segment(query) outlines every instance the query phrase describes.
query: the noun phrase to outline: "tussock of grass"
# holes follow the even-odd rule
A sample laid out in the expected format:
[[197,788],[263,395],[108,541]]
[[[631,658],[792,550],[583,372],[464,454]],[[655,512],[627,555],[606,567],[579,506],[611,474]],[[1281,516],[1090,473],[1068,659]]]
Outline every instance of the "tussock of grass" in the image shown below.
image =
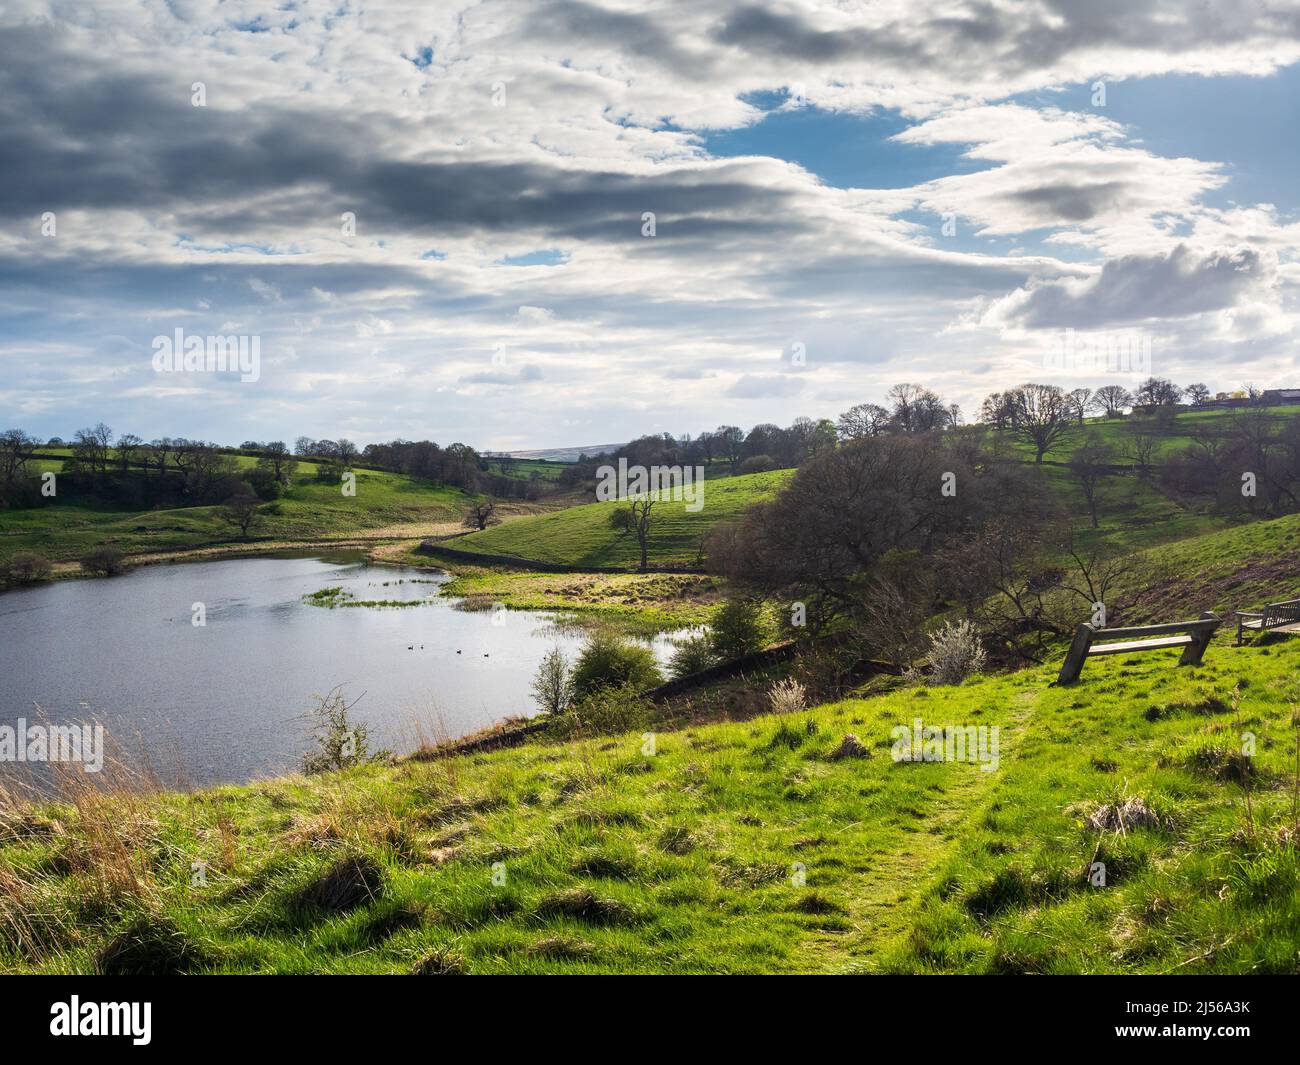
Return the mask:
[[211,960],[173,920],[161,914],[151,914],[139,918],[115,936],[96,956],[96,970],[100,975],[122,976],[145,975],[181,975],[199,971],[210,964]]
[[577,887],[552,894],[543,898],[536,908],[536,915],[543,920],[562,918],[594,925],[626,925],[636,923],[636,915],[627,905],[615,899],[597,895],[588,887]]
[[384,870],[373,858],[363,854],[347,856],[339,860],[323,874],[305,886],[297,897],[297,904],[303,908],[317,909],[334,913],[344,913],[376,900],[382,895],[384,888]]

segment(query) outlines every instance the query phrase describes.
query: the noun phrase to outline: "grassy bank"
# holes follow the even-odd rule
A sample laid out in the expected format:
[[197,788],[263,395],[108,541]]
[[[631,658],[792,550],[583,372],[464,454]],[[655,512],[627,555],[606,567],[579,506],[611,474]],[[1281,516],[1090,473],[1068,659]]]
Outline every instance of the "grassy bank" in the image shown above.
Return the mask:
[[[1300,972],[1294,933],[1300,909],[1292,819],[1296,732],[1291,717],[1300,644],[1252,648],[1213,646],[1201,668],[1176,669],[1171,654],[1097,660],[1071,689],[1050,686],[1054,668],[820,706],[803,713],[659,734],[652,749],[636,734],[177,795],[139,796],[24,809],[5,818],[0,856],[0,957],[8,970],[58,972],[147,968],[224,972],[859,971]],[[891,728],[920,716],[929,724],[1000,726],[998,771],[963,762],[897,763],[890,758]],[[846,733],[855,734],[869,757],[834,757]],[[1090,886],[1088,872],[1098,860],[1106,865],[1106,886]],[[1256,736],[1256,756],[1240,757],[1242,732]],[[1121,830],[1108,819],[1116,804],[1133,814]],[[191,883],[195,861],[206,862],[206,884]]]
[[[576,506],[502,525],[458,539],[454,545],[457,550],[513,556],[539,562],[579,566],[621,566],[634,569],[640,561],[636,536],[610,528],[610,514],[622,503],[604,502]],[[773,496],[794,472],[789,470],[706,480],[700,510],[690,512],[685,501],[664,500],[655,504],[648,542],[648,559],[651,567],[685,567],[699,564],[703,539],[714,523],[734,517],[750,505]]]
[[[285,496],[266,506],[250,533],[255,540],[273,542],[316,542],[364,537],[374,539],[444,535],[456,531],[470,497],[458,489],[424,484],[401,475],[367,470],[356,470],[356,495],[344,497],[338,485],[319,483],[306,463]],[[20,551],[34,551],[56,562],[76,560],[98,546],[113,545],[131,557],[222,545],[241,546],[241,537],[214,506],[128,511],[84,506],[56,499],[46,506],[4,511],[0,524],[0,561]]]

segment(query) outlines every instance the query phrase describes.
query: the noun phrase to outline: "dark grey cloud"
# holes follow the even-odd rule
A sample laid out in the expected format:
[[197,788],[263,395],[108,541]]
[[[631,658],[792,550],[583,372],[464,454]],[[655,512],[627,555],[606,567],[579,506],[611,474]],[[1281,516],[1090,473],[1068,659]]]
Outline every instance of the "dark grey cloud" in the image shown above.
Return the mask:
[[879,62],[921,70],[1000,69],[1010,73],[1051,67],[1074,54],[1109,47],[1132,49],[1156,48],[1163,54],[1177,54],[1264,37],[1294,38],[1300,35],[1300,13],[1291,7],[1243,4],[1230,0],[1190,4],[1172,0],[1135,4],[1128,0],[1049,0],[1040,7],[973,2],[955,13],[929,15],[919,5],[904,19],[873,27],[835,23],[833,28],[824,28],[793,9],[777,10],[768,5],[743,4],[720,20],[711,33],[713,41],[757,55],[812,63]]
[[29,26],[0,37],[0,217],[34,219],[47,210],[127,208],[173,216],[186,233],[211,238],[266,230],[268,241],[289,231],[337,233],[339,214],[352,210],[372,236],[389,230],[434,235],[467,235],[484,232],[617,242],[639,241],[643,211],[657,213],[658,241],[672,243],[680,233],[704,243],[739,235],[755,221],[770,231],[788,211],[789,192],[756,182],[747,164],[667,168],[645,175],[526,162],[449,159],[414,162],[390,157],[397,131],[375,118],[275,105],[235,111],[190,106],[188,77],[165,82],[85,66],[77,80],[62,75],[72,61],[49,27]]
[[1029,328],[1092,328],[1157,319],[1175,319],[1229,308],[1269,281],[1271,272],[1259,251],[1249,249],[1200,254],[1181,244],[1167,255],[1119,257],[1106,262],[1094,281],[1083,283],[1051,282],[1025,288],[1007,297],[1003,309],[1009,319]]
[[613,10],[580,0],[551,0],[533,5],[514,38],[519,41],[535,43],[540,41],[572,47],[581,42],[603,44],[625,54],[638,56],[682,73],[704,74],[714,64],[707,52],[689,50],[665,28],[673,23],[662,15]]
[[1133,190],[1128,182],[1110,181],[1091,184],[1071,183],[1058,183],[1017,190],[1008,197],[1017,203],[1031,207],[1050,219],[1073,223],[1087,222],[1122,204]]

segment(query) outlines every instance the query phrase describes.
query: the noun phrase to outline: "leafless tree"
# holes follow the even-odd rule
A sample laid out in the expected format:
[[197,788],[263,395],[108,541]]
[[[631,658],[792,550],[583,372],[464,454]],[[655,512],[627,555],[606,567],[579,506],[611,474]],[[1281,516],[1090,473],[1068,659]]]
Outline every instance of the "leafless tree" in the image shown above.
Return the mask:
[[38,441],[20,429],[9,429],[0,434],[0,505],[7,505],[13,498],[19,484],[25,475],[27,465],[33,457]]
[[299,463],[293,456],[287,444],[282,441],[272,441],[265,444],[256,466],[267,473],[277,482],[286,487],[290,486]]
[[626,506],[616,508],[611,514],[609,520],[610,527],[624,533],[631,532],[635,534],[638,543],[640,556],[640,570],[644,572],[648,566],[648,538],[651,525],[652,510],[655,500],[648,495],[630,500]]
[[227,522],[238,529],[242,538],[247,539],[251,528],[260,514],[262,502],[249,486],[245,484],[221,505],[220,513]]
[[1016,390],[1016,422],[1012,430],[1033,445],[1036,452],[1035,462],[1041,464],[1046,453],[1051,450],[1072,427],[1071,408],[1066,394],[1058,386],[1030,383],[1022,386]]
[[1133,396],[1125,387],[1117,385],[1107,385],[1097,390],[1094,398],[1100,405],[1107,417],[1119,417],[1125,408],[1132,406]]
[[1067,395],[1067,399],[1071,411],[1081,427],[1084,425],[1086,416],[1091,410],[1095,403],[1093,391],[1085,386],[1071,390]]
[[1123,445],[1123,455],[1132,460],[1141,472],[1146,472],[1150,469],[1152,457],[1160,439],[1156,434],[1143,430],[1139,430],[1128,435]]
[[465,513],[462,525],[466,528],[482,531],[491,525],[500,524],[501,520],[496,514],[496,503],[492,501],[483,501],[472,504]]
[[889,412],[877,404],[871,403],[862,403],[854,406],[840,415],[836,426],[839,439],[844,441],[879,435],[887,429],[890,417]]
[[1092,528],[1098,528],[1098,506],[1101,483],[1109,474],[1114,457],[1112,448],[1103,441],[1100,436],[1094,434],[1089,436],[1070,458],[1069,468],[1079,486],[1088,507]]

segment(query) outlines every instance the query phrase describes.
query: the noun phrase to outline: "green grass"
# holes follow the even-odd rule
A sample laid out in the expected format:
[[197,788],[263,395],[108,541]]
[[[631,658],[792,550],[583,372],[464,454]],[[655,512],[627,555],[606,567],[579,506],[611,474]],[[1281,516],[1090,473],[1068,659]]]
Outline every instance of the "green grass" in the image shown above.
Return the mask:
[[[186,795],[118,798],[96,814],[94,804],[26,808],[4,822],[0,848],[0,967],[10,971],[83,972],[125,955],[191,971],[254,972],[552,972],[1029,971],[1035,972],[1300,971],[1294,932],[1300,913],[1295,846],[1286,840],[1295,734],[1289,723],[1300,644],[1211,648],[1202,667],[1175,669],[1173,653],[1096,660],[1073,688],[1050,687],[1054,666],[937,689],[907,689],[794,714],[659,734],[649,756],[640,734],[223,788]],[[890,729],[920,716],[929,724],[1000,726],[1000,767],[994,773],[965,762],[894,763]],[[1087,828],[1087,816],[1102,804],[1137,796],[1158,813],[1159,825],[1119,834]],[[1258,737],[1252,833],[1241,788],[1221,772],[1244,729]],[[872,752],[870,758],[829,758],[850,731]],[[1090,887],[1084,874],[1097,859],[1108,866],[1107,887]],[[1244,687],[1240,724],[1226,708],[1237,684]],[[207,862],[207,883],[191,885],[194,861]]]
[[[639,563],[639,550],[634,534],[621,534],[609,527],[609,515],[620,503],[609,502],[586,504],[515,521],[458,539],[451,545],[460,550],[519,557],[541,562],[583,566],[612,566],[633,568]],[[665,500],[654,505],[647,558],[651,567],[692,565],[700,554],[702,538],[716,522],[735,516],[754,503],[771,497],[795,471],[780,471],[706,480],[701,510],[688,512],[684,501]]]
[[[1164,426],[1153,417],[1128,415],[1122,418],[1099,417],[1086,419],[1084,428],[1073,427],[1044,458],[1050,462],[1066,462],[1090,435],[1097,435],[1116,451],[1115,462],[1124,463],[1131,461],[1124,456],[1125,445],[1136,433],[1146,433],[1158,438],[1152,453],[1153,462],[1161,462],[1170,452],[1192,445],[1194,432],[1206,430],[1221,434],[1229,433],[1233,420],[1240,412],[1229,410],[1203,410],[1184,409]],[[1259,408],[1280,428],[1288,421],[1300,416],[1300,407],[1280,407],[1276,408]],[[1017,440],[1014,447],[1032,461],[1034,448],[1022,440]]]
[[[239,539],[238,532],[221,519],[217,506],[128,511],[82,506],[56,499],[50,505],[0,512],[0,560],[22,550],[36,551],[57,562],[79,558],[95,546],[111,543],[131,555],[233,543]],[[266,513],[251,530],[253,537],[264,540],[322,540],[365,534],[392,525],[443,522],[459,519],[470,497],[458,489],[422,484],[402,475],[358,469],[355,497],[344,497],[338,485],[316,482],[312,463],[301,463],[293,489],[268,507],[277,513]],[[254,460],[239,456],[240,466],[251,465]]]

